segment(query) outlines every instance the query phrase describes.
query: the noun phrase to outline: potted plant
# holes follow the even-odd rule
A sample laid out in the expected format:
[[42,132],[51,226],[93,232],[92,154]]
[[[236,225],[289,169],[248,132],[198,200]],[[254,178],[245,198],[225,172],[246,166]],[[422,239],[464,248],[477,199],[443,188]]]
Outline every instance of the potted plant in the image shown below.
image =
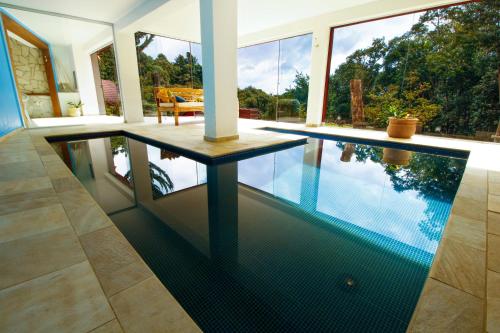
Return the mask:
[[76,102],[69,102],[67,103],[69,106],[67,111],[68,115],[69,116],[74,117],[78,116],[83,115],[82,109],[83,105],[84,104],[80,101]]
[[400,138],[409,139],[414,135],[416,131],[416,127],[418,119],[413,117],[406,111],[395,106],[391,105],[388,110],[390,115],[387,130],[389,137],[394,138]]

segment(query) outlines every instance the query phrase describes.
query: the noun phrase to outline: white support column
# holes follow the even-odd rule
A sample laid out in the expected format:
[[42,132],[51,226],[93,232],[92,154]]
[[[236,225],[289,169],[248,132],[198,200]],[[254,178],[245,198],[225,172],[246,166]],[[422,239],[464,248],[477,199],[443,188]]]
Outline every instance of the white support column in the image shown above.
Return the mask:
[[328,53],[330,34],[330,29],[327,25],[319,28],[315,28],[313,32],[313,41],[311,59],[311,71],[309,85],[306,126],[316,127],[321,125],[323,108],[323,101],[325,89],[325,81],[328,58]]
[[117,69],[119,80],[119,87],[122,104],[122,109],[124,114],[125,122],[130,123],[144,121],[143,113],[141,92],[137,58],[134,32],[129,30],[121,31],[114,30],[114,38],[115,54],[117,65]]
[[231,0],[201,0],[200,5],[201,35],[203,66],[203,79],[205,114],[205,141],[221,141],[237,139],[238,135],[237,125],[238,119],[237,80],[237,1]]
[[[81,102],[83,103],[83,111],[84,115],[99,115],[99,108],[93,74],[90,53],[80,45],[73,45],[72,49],[79,94]],[[67,108],[67,106],[63,106],[63,110]]]

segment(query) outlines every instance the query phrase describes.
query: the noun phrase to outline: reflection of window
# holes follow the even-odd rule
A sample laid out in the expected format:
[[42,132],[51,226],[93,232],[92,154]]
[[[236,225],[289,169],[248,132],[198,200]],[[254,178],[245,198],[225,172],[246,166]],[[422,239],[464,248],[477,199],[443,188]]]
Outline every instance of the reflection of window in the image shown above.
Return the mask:
[[160,198],[168,194],[206,183],[206,166],[193,160],[189,159],[167,150],[148,145],[147,147],[148,153],[149,167],[152,184],[153,196],[154,199]]
[[238,162],[238,181],[243,184],[250,186],[273,195],[280,198],[297,203],[300,202],[302,176],[303,170],[304,147],[299,146],[293,148],[244,160]]
[[[363,23],[334,28],[326,117],[327,122],[352,126],[351,95],[361,95],[364,103],[362,114],[365,122],[370,128],[384,129],[394,107],[419,118],[423,126],[422,131],[428,134],[452,136],[468,136],[476,139],[489,138],[495,132],[500,115],[498,73],[499,54],[491,50],[498,47],[498,9],[493,2],[481,1]],[[360,94],[352,86],[362,86]]]
[[109,138],[110,142],[111,152],[112,158],[109,172],[117,179],[129,187],[133,189],[133,181],[131,173],[130,161],[129,157],[127,139],[123,136],[114,136]]
[[147,33],[138,32],[136,35],[136,48],[138,56],[139,75],[140,79],[143,102],[143,108],[145,112],[150,112],[154,110],[156,106],[154,98],[153,87],[179,87],[202,88],[201,45],[197,43],[168,38]]
[[284,121],[304,121],[306,112],[310,68],[311,40],[312,36],[309,34],[246,47],[238,49],[238,80],[239,90],[238,94],[240,105],[240,117],[253,118],[257,117],[265,119]]

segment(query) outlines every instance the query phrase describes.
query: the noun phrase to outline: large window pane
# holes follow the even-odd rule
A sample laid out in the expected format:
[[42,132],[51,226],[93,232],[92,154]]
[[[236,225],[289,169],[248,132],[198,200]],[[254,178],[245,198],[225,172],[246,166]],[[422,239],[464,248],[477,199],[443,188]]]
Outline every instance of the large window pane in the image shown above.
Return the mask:
[[250,46],[238,49],[238,94],[240,109],[249,110],[240,112],[248,112],[249,115],[257,116],[262,119],[271,120],[276,120],[276,96],[278,88],[278,73],[279,43],[275,41],[267,43]]
[[279,96],[278,107],[278,121],[293,122],[305,122],[306,115],[311,59],[312,35],[308,34],[291,38],[280,40],[279,73],[279,79],[278,92]]
[[[143,102],[143,108],[145,116],[156,116],[156,103],[154,97],[154,87],[175,87],[202,88],[201,44],[159,36],[146,33],[138,32],[136,35],[136,45],[138,56],[139,73],[141,85],[141,90]],[[190,114],[183,114],[184,117]]]
[[257,45],[240,48],[238,52],[238,79],[240,110],[240,117],[293,122],[305,122],[310,68],[311,42],[312,35],[308,34]]
[[[11,8],[0,7],[2,11],[2,33],[5,33],[7,48],[19,97],[22,118],[27,127],[62,126],[96,123],[123,122],[121,117],[106,117],[110,115],[120,116],[119,108],[113,113],[107,113],[103,91],[103,79],[111,83],[115,89],[115,101],[119,104],[119,96],[116,75],[115,57],[112,51],[113,31],[111,25],[95,23],[82,20]],[[100,58],[107,61],[102,72]],[[100,55],[98,50],[103,50]]]
[[[494,2],[482,1],[433,10],[334,29],[334,38],[330,76],[327,115],[327,122],[344,126],[358,126],[382,130],[386,127],[389,116],[396,110],[419,118],[422,133],[430,135],[490,140],[497,128],[500,115],[498,73],[499,24],[500,14]],[[364,119],[353,125],[351,105],[351,84],[355,86],[360,84],[364,107],[362,114]]]

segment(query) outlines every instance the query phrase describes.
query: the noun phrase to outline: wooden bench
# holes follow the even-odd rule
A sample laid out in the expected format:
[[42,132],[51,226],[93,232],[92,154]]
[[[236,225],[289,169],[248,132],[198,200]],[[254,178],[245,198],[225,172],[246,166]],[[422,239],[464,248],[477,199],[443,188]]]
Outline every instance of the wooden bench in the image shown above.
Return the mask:
[[[156,87],[154,90],[154,94],[157,106],[158,123],[162,123],[162,112],[173,112],[175,119],[175,126],[179,126],[179,119],[178,121],[179,114],[190,112],[204,112],[203,89],[183,88],[179,88],[173,87],[169,88],[161,87]],[[177,102],[175,96],[183,97],[187,102]]]

